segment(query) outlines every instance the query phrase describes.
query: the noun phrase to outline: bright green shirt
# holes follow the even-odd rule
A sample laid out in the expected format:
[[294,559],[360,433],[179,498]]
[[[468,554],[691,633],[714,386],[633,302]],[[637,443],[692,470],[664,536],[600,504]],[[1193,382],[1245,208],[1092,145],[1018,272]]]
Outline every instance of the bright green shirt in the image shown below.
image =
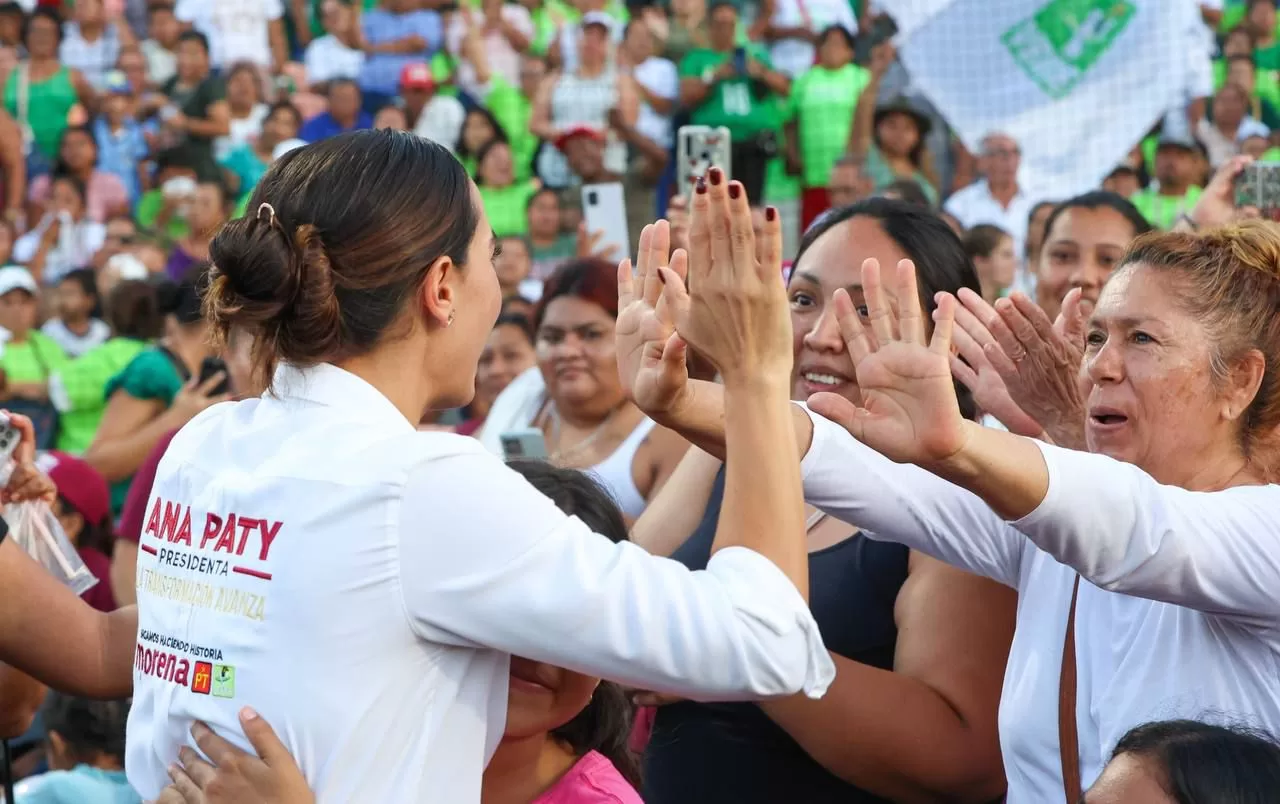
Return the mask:
[[507,135],[512,154],[517,183],[532,177],[532,165],[540,140],[529,129],[532,107],[531,101],[516,87],[502,77],[494,74],[482,100]]
[[806,187],[826,187],[835,162],[847,149],[857,99],[872,77],[869,71],[852,63],[835,70],[816,65],[803,73],[793,84],[785,116],[797,122],[799,151],[804,165],[803,182]]
[[105,411],[106,403],[106,388],[112,377],[120,373],[146,346],[146,342],[116,336],[64,365],[50,377],[50,397],[60,414],[56,449],[75,455],[82,454],[91,444]]
[[3,344],[3,350],[0,356],[0,368],[4,371],[8,381],[20,383],[45,382],[53,372],[65,365],[69,359],[64,350],[51,338],[38,330],[34,329],[28,332],[25,339],[20,343],[9,341]]
[[[140,199],[136,211],[136,218],[140,227],[150,230],[154,229],[157,218],[164,205],[163,191],[159,188],[144,192]],[[164,231],[160,233],[172,240],[176,240],[186,236],[189,230],[189,226],[185,219],[175,215],[171,217]]]
[[1255,64],[1259,70],[1280,70],[1280,38],[1277,43],[1265,48],[1259,47],[1254,50],[1254,58]]
[[526,210],[529,201],[541,186],[535,179],[516,182],[506,187],[495,187],[480,185],[478,188],[490,226],[497,236],[525,235],[528,230]]
[[1190,213],[1202,191],[1199,186],[1192,186],[1180,197],[1161,195],[1155,187],[1142,190],[1132,196],[1130,200],[1152,226],[1162,230],[1170,230],[1182,212]]
[[[725,126],[734,139],[747,139],[766,131],[777,130],[780,121],[777,106],[770,92],[761,97],[753,97],[753,82],[745,77],[734,77],[716,83],[703,103],[691,112],[691,124],[715,127]],[[732,53],[723,53],[707,48],[694,48],[681,61],[678,74],[683,78],[700,78],[706,81],[723,64],[732,58]],[[768,67],[772,67],[768,52],[756,44],[745,45],[748,56]]]

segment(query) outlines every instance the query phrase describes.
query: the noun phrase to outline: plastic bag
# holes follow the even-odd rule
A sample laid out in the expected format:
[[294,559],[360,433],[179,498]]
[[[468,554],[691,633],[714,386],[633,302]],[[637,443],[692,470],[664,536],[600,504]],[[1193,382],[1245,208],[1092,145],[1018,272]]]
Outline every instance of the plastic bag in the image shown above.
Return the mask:
[[77,595],[81,595],[99,581],[84,563],[62,528],[57,518],[45,502],[24,502],[6,506],[3,515],[9,526],[9,537],[57,580],[72,590]]

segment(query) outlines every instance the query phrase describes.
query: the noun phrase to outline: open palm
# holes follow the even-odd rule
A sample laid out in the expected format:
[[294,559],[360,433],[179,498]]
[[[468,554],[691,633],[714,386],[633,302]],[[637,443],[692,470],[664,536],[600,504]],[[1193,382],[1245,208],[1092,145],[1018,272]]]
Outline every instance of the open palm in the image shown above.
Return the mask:
[[629,259],[618,265],[619,313],[616,325],[616,352],[621,383],[624,391],[641,410],[652,415],[668,410],[675,405],[689,384],[684,342],[675,333],[674,322],[662,294],[662,282],[657,269],[668,267],[683,280],[687,274],[687,255],[679,249],[668,258],[670,235],[668,222],[661,220],[644,228],[640,238],[637,265],[634,274]]
[[834,393],[815,394],[809,401],[815,411],[840,424],[861,441],[897,462],[925,464],[950,457],[964,445],[966,431],[956,398],[949,362],[955,300],[944,300],[935,313],[933,339],[927,346],[923,339],[924,326],[913,263],[905,260],[898,265],[897,282],[900,313],[896,316],[884,295],[878,262],[869,259],[863,265],[862,280],[872,332],[863,326],[846,291],[840,290],[835,295],[836,312],[843,337],[856,366],[856,375],[862,398],[861,407]]

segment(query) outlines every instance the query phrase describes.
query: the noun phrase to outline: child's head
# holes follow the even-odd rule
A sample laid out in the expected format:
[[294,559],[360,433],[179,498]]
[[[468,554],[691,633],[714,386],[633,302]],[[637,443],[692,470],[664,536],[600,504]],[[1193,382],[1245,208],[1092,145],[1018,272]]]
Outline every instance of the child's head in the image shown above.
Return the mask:
[[47,749],[49,766],[55,770],[68,770],[82,764],[103,769],[122,769],[124,761],[125,735],[130,702],[126,700],[100,701],[76,698],[51,690],[41,711],[48,737]]
[[508,235],[498,238],[500,250],[494,261],[494,266],[500,286],[506,291],[513,291],[529,276],[531,269],[531,255],[528,243],[524,237]]
[[0,268],[0,325],[6,329],[16,338],[22,338],[35,326],[38,309],[38,286],[28,270],[20,266],[11,265]]
[[151,38],[165,48],[171,50],[175,47],[182,32],[181,24],[177,19],[174,12],[174,4],[165,0],[156,0],[148,5],[148,25],[147,30]]
[[56,291],[56,304],[57,314],[64,322],[73,323],[83,322],[92,316],[99,304],[96,276],[92,268],[82,268],[71,271],[59,281]]
[[[627,745],[635,709],[619,685],[558,667],[514,656],[511,660],[511,681],[505,738],[520,739],[548,732],[579,757],[593,750],[605,755],[631,784],[639,785],[639,771],[636,758]],[[627,526],[617,505],[597,482],[581,471],[559,468],[542,461],[511,461],[508,465],[567,514],[576,516],[589,528],[615,542],[627,541]]]
[[128,77],[120,70],[111,70],[104,77],[103,113],[108,122],[113,125],[119,125],[131,116],[133,105],[133,87]]
[[110,494],[105,479],[98,471],[82,459],[60,452],[48,452],[42,459],[42,467],[56,486],[58,494],[53,510],[69,540],[80,549],[92,548],[110,556],[114,539],[111,527]]

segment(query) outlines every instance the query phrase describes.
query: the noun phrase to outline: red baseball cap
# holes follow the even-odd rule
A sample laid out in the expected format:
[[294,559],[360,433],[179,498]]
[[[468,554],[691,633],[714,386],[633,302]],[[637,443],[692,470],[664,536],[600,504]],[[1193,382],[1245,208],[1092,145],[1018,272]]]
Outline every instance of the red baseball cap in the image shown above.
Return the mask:
[[410,63],[403,67],[400,75],[399,84],[401,88],[422,90],[434,88],[435,82],[430,67],[425,63]]
[[604,133],[594,128],[583,125],[579,125],[570,128],[557,136],[554,142],[554,146],[558,149],[563,150],[570,141],[578,137],[583,136],[602,142],[605,141]]
[[108,520],[110,513],[110,496],[108,486],[102,475],[87,462],[77,457],[57,451],[49,451],[40,463],[57,488],[58,494],[68,502],[91,524],[100,524]]

